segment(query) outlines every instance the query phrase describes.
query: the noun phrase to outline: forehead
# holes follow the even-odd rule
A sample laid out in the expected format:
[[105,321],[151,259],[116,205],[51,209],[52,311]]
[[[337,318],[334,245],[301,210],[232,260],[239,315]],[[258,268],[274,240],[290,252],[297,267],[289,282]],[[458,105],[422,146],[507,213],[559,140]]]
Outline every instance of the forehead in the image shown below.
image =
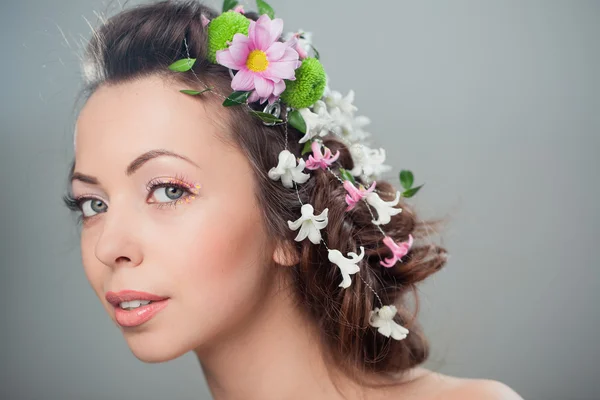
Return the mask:
[[213,102],[187,95],[179,92],[183,85],[153,76],[133,81],[114,85],[101,86],[90,97],[81,111],[76,124],[76,165],[81,166],[90,162],[105,160],[107,156],[133,158],[144,152],[157,148],[190,153],[209,155],[211,151],[224,144],[218,139],[224,135],[222,124],[215,123],[219,117],[217,107]]

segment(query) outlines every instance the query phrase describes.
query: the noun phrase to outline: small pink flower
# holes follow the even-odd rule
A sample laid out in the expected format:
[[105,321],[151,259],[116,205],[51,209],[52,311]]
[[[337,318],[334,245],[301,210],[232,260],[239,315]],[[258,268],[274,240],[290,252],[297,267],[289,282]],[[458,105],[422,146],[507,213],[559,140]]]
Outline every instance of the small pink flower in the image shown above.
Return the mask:
[[201,19],[202,27],[205,28],[210,22],[210,20],[203,14],[201,14]]
[[381,261],[380,264],[388,268],[393,267],[396,263],[398,261],[407,254],[411,247],[413,243],[413,237],[409,234],[408,241],[399,243],[395,243],[391,237],[387,236],[382,240],[388,247],[392,252],[392,257],[386,258],[385,261]]
[[377,182],[373,182],[369,189],[365,189],[361,184],[359,190],[354,186],[350,180],[344,180],[343,187],[347,190],[348,194],[346,195],[345,199],[348,205],[346,211],[352,210],[356,205],[356,204],[364,198],[370,193],[374,191]]
[[336,153],[334,157],[329,148],[325,147],[325,155],[321,151],[321,146],[319,142],[313,140],[311,147],[313,154],[309,156],[305,167],[311,170],[315,170],[320,168],[325,169],[338,159],[340,155],[339,150]]
[[300,32],[293,34],[293,36],[297,39],[298,39],[296,43],[295,50],[298,52],[300,59],[304,59],[308,57],[308,53],[307,52],[301,44],[300,41],[301,38],[299,37],[303,34]]
[[295,71],[301,64],[297,51],[293,48],[298,40],[294,38],[284,43],[278,41],[283,29],[283,22],[280,18],[271,20],[268,15],[264,14],[256,21],[250,21],[248,36],[238,33],[234,35],[231,45],[226,49],[217,51],[216,56],[218,63],[237,72],[232,81],[231,86],[234,91],[252,91],[248,101],[252,102],[259,101],[263,103],[268,100],[270,105],[276,100],[286,88],[284,79],[295,80]]
[[244,8],[243,5],[238,5],[232,10],[235,12],[237,12],[241,14],[245,14]]

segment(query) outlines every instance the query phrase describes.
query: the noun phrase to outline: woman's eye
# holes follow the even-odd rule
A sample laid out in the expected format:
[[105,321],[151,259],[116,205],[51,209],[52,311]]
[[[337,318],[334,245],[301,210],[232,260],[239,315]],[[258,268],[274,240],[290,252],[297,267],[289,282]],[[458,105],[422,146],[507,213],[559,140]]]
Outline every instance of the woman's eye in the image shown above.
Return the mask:
[[81,202],[81,209],[84,217],[90,217],[100,213],[106,212],[107,206],[102,200],[94,199],[89,199]]
[[171,202],[180,199],[186,193],[182,188],[175,186],[166,186],[164,187],[159,187],[153,191],[153,196],[156,200],[156,202],[163,203],[167,202]]

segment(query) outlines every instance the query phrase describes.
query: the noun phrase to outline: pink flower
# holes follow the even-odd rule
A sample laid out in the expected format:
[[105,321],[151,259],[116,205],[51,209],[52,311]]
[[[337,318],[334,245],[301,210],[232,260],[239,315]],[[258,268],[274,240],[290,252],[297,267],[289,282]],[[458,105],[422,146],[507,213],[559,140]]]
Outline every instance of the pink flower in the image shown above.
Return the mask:
[[238,5],[232,10],[235,12],[242,13],[240,14],[245,14],[244,8],[243,5]]
[[232,42],[228,49],[220,50],[216,53],[217,62],[225,67],[238,71],[233,78],[231,86],[234,91],[252,91],[248,101],[253,102],[260,100],[260,104],[268,101],[271,105],[286,88],[284,79],[295,80],[295,71],[301,64],[298,53],[294,48],[298,39],[294,38],[284,43],[278,41],[283,29],[283,22],[280,18],[271,20],[268,15],[264,14],[256,21],[251,21],[248,32],[248,36],[238,33],[234,35]]
[[210,20],[203,14],[201,14],[201,19],[202,27],[205,28],[210,22]]
[[383,261],[379,263],[385,267],[389,268],[395,265],[395,263],[407,254],[413,243],[413,237],[409,234],[408,241],[396,244],[391,237],[387,236],[382,240],[388,247],[392,252],[392,257],[387,258]]
[[309,156],[305,167],[311,170],[315,170],[320,168],[325,169],[338,159],[340,155],[339,151],[336,152],[335,156],[333,156],[330,149],[325,147],[325,155],[321,151],[321,146],[319,142],[313,140],[311,147],[313,154]]
[[348,194],[346,195],[345,199],[348,205],[346,211],[352,210],[356,205],[356,204],[364,198],[375,189],[376,183],[377,182],[373,182],[369,189],[365,189],[361,184],[359,190],[353,185],[351,181],[347,180],[343,182],[343,187],[347,190]]

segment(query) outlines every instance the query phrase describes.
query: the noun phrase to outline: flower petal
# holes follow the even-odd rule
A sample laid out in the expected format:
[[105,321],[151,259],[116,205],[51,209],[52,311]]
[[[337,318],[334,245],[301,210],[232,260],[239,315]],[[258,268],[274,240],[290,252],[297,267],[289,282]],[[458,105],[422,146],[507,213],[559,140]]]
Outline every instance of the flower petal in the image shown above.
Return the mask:
[[285,90],[286,86],[285,82],[282,80],[274,83],[274,88],[273,95],[276,96],[280,96],[283,92]]
[[249,91],[254,89],[254,74],[250,71],[245,68],[238,71],[231,82],[231,86],[233,90],[238,91]]
[[216,52],[216,55],[217,63],[222,65],[228,68],[236,70],[238,70],[243,67],[242,66],[235,62],[228,48],[224,50],[220,50]]
[[273,93],[274,89],[274,83],[271,81],[257,75],[254,75],[254,83],[258,96],[262,98],[267,98]]
[[269,65],[268,72],[268,77],[273,78],[280,80],[282,79],[295,80],[295,62],[291,61],[277,61],[279,62],[274,62]]
[[234,43],[229,48],[230,53],[235,63],[239,65],[245,65],[247,62],[248,56],[250,52],[249,48],[246,44],[242,44]]
[[276,18],[271,21],[270,28],[270,38],[271,42],[273,42],[277,41],[280,37],[282,33],[283,29],[283,20],[279,18]]
[[268,60],[271,62],[275,62],[280,60],[283,56],[285,53],[287,48],[286,44],[279,42],[274,42],[269,48],[266,52]]
[[260,99],[255,89],[250,95],[248,99],[248,103],[252,103],[257,101],[260,100]]
[[[255,38],[254,40],[255,48],[264,51],[268,50],[268,49],[272,43],[270,36],[269,27],[265,22],[261,23],[262,16],[256,24],[255,33]],[[262,15],[265,16],[267,15]]]

